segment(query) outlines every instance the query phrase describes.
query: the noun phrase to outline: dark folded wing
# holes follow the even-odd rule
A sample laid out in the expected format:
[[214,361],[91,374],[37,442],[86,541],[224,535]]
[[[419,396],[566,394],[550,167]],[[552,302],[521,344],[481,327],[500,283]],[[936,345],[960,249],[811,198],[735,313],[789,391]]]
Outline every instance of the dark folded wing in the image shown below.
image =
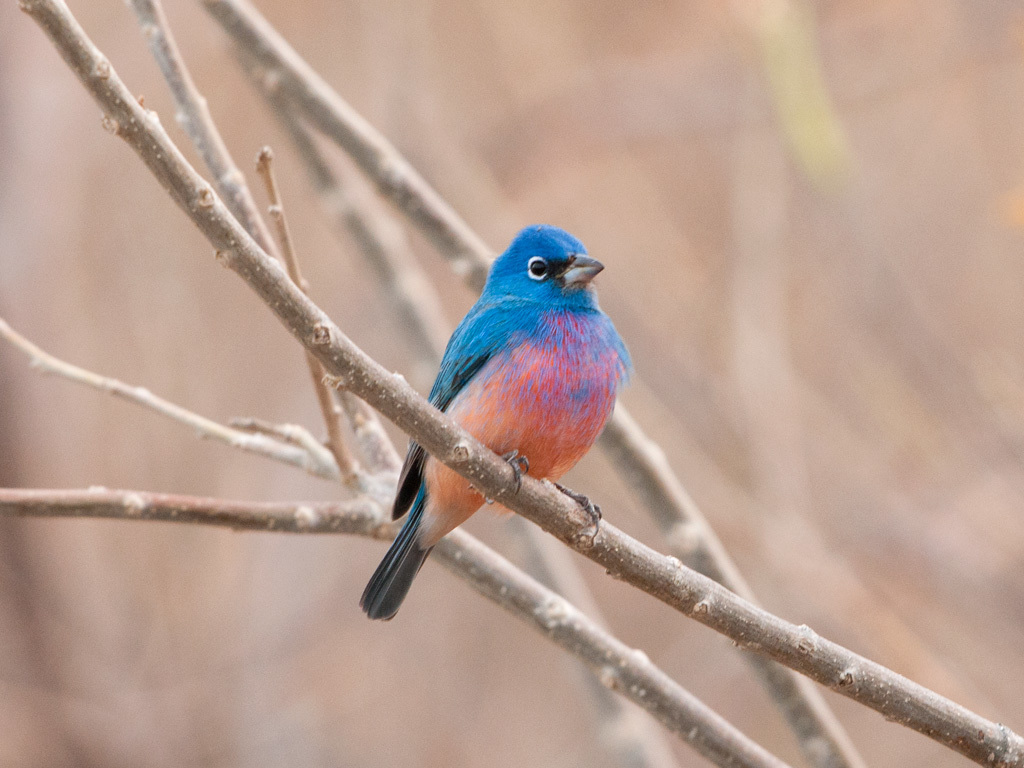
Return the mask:
[[411,441],[398,481],[398,488],[392,511],[392,519],[396,520],[405,514],[411,506],[417,494],[422,483],[422,475],[426,454],[425,450],[415,442]]

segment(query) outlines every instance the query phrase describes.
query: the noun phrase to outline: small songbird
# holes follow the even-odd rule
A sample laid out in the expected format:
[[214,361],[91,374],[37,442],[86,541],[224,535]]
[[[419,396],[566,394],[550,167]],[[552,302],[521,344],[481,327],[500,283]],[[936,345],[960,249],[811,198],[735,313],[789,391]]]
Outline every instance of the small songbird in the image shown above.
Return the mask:
[[[632,371],[629,355],[610,319],[599,307],[591,281],[603,268],[575,237],[557,227],[542,225],[524,228],[492,266],[483,293],[449,339],[429,400],[476,438],[509,461],[519,478],[521,472],[556,481],[579,461],[596,440],[613,408],[618,391]],[[392,519],[410,510],[406,522],[364,590],[360,604],[370,619],[390,619],[395,615],[422,564],[440,539],[465,521],[487,501],[464,478],[431,457],[416,442],[411,442],[399,480]],[[596,508],[583,496],[557,486],[594,514]]]

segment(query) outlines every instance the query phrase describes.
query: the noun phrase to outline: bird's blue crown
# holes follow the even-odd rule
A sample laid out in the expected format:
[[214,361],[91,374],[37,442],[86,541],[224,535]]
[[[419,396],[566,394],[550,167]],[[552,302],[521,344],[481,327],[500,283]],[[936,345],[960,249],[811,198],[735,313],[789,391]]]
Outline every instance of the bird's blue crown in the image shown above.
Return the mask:
[[483,294],[484,302],[510,298],[541,302],[549,306],[583,309],[597,309],[596,295],[589,282],[602,268],[601,264],[587,257],[587,249],[576,237],[557,227],[548,225],[535,225],[524,228],[513,240],[505,252],[496,259],[491,268]]

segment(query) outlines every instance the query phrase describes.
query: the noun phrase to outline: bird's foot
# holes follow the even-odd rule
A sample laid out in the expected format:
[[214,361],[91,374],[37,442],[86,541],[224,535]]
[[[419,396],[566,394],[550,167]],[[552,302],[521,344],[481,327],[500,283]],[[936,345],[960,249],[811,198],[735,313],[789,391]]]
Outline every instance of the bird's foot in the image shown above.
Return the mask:
[[590,519],[590,526],[585,533],[592,545],[597,535],[602,515],[600,507],[589,499],[586,495],[576,492],[556,482],[554,485],[559,491],[574,501],[581,507]]
[[529,461],[527,457],[519,455],[518,449],[514,449],[502,455],[503,460],[507,462],[513,471],[516,484],[516,494],[521,489],[522,481],[522,475],[529,472]]

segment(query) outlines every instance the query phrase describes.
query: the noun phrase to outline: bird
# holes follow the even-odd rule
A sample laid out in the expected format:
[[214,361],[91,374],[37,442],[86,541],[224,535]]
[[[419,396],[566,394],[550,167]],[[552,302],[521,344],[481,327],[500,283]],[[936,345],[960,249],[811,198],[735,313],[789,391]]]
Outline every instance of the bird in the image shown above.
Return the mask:
[[[620,388],[626,384],[633,369],[628,351],[611,320],[599,307],[592,280],[604,268],[572,234],[552,225],[535,225],[524,228],[493,263],[479,299],[455,329],[447,345],[428,399],[477,439],[511,464],[518,484],[523,473],[554,482],[561,491],[582,505],[597,523],[601,511],[585,497],[556,482],[581,459],[597,439],[613,409]],[[394,520],[409,512],[403,526],[365,588],[359,604],[370,619],[393,619],[433,546],[489,501],[462,477],[429,455],[412,440],[400,474],[392,514]]]

